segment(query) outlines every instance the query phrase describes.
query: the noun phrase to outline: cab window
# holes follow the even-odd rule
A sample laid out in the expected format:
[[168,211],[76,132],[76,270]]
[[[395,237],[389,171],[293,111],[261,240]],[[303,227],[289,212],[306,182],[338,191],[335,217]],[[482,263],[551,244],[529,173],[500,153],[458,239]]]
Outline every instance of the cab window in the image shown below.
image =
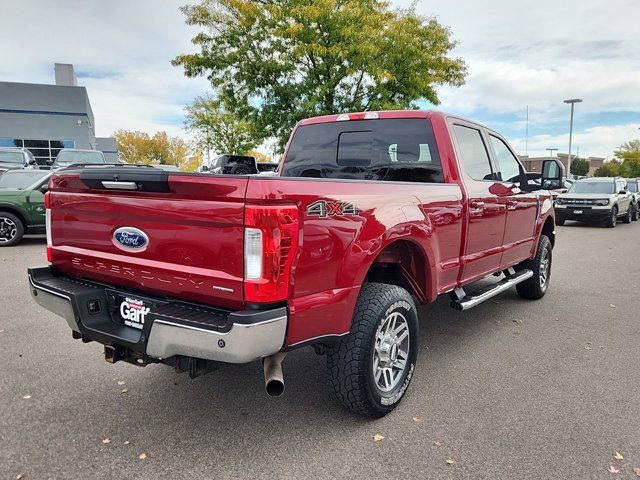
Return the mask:
[[476,180],[495,180],[496,178],[493,173],[487,150],[479,130],[461,125],[454,125],[453,129],[460,149],[462,165],[467,174],[472,178]]
[[506,182],[520,182],[521,169],[519,161],[517,159],[512,153],[504,141],[497,137],[490,135],[490,141],[495,153],[499,169],[498,176],[499,180]]

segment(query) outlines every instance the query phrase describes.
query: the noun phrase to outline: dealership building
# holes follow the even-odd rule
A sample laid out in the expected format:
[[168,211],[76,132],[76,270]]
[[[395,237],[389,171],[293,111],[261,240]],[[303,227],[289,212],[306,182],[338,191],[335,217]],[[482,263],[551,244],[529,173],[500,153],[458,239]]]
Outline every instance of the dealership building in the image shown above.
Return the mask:
[[116,161],[118,156],[115,138],[106,138],[96,137],[94,118],[86,88],[77,84],[77,79],[72,65],[55,63],[55,85],[8,82],[0,82],[0,147],[26,147],[32,152],[41,166],[54,160],[60,149],[69,148],[99,150],[103,152],[108,161]]

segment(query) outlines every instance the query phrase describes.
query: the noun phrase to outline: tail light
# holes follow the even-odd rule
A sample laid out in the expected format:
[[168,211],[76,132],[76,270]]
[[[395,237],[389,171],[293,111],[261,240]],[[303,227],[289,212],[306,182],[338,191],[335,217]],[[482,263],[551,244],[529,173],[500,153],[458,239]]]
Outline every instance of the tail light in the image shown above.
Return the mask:
[[46,192],[44,196],[45,215],[46,229],[46,237],[47,241],[46,254],[47,262],[51,263],[53,260],[52,237],[51,228],[51,203],[50,192]]
[[245,301],[263,303],[281,301],[288,297],[290,278],[293,260],[298,244],[298,209],[294,206],[259,206],[247,205],[245,209],[244,260],[245,271],[244,276],[245,281],[244,286]]

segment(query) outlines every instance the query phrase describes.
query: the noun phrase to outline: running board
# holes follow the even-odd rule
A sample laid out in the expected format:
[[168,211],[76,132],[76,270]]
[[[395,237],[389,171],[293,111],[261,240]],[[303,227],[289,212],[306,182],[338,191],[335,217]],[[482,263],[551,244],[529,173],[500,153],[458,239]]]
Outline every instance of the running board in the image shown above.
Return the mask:
[[470,309],[489,299],[526,280],[533,276],[533,271],[526,269],[511,274],[498,282],[484,287],[476,291],[469,295],[465,295],[463,289],[457,289],[450,293],[452,300],[450,306],[455,309],[461,311]]

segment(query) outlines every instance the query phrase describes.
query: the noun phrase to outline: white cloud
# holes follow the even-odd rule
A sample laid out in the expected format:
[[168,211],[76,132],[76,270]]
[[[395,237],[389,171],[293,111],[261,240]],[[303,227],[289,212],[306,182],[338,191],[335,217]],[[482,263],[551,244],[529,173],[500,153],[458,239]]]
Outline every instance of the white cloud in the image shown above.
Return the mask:
[[[482,120],[508,135],[520,151],[523,142],[525,105],[530,109],[529,153],[544,153],[544,147],[555,146],[567,150],[568,108],[561,100],[570,97],[582,97],[585,101],[577,107],[575,142],[585,154],[602,155],[630,138],[637,137],[633,118],[615,118],[622,111],[640,119],[640,57],[637,52],[640,41],[640,11],[635,0],[494,0],[482,2],[475,0],[430,0],[417,5],[423,15],[435,15],[441,23],[450,27],[459,44],[454,53],[464,58],[470,68],[467,83],[463,88],[440,88],[442,108]],[[185,79],[181,69],[169,65],[177,54],[195,51],[190,41],[198,29],[186,25],[178,7],[190,0],[115,0],[108,2],[93,0],[57,0],[53,6],[40,0],[21,0],[17,2],[3,2],[2,12],[0,80],[53,83],[53,62],[73,63],[78,72],[88,74],[79,80],[88,89],[99,135],[108,135],[118,128],[136,129],[149,131],[166,130],[173,134],[182,134],[183,105],[209,88],[207,79]],[[407,5],[410,0],[396,0],[397,5]]]
[[[620,125],[590,127],[580,132],[574,132],[572,142],[572,155],[579,153],[582,156],[608,157],[620,146],[632,138],[640,137],[637,124],[624,124]],[[557,135],[535,135],[528,138],[528,149],[531,156],[547,154],[546,148],[558,148],[560,153],[566,153],[568,149],[569,133]],[[510,138],[510,143],[518,152],[524,152],[525,138]]]

